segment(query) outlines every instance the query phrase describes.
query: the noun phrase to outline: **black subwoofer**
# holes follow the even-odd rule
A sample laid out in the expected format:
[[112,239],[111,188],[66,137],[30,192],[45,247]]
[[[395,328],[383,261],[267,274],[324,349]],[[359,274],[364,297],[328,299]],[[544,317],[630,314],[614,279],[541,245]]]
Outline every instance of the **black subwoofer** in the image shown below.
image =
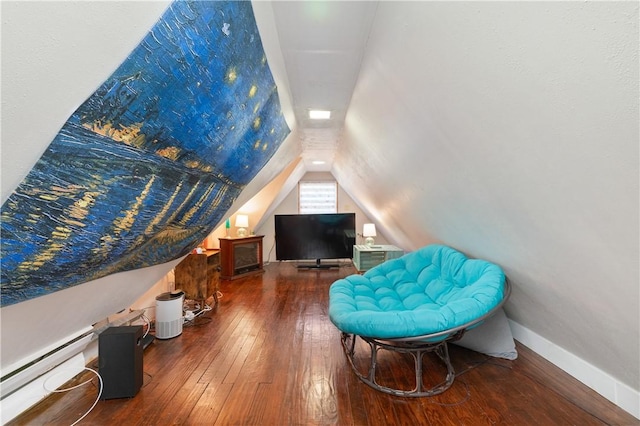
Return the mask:
[[103,381],[103,390],[100,399],[126,398],[135,396],[141,387],[143,380],[143,346],[142,342],[143,332],[142,326],[132,326],[109,327],[99,335],[99,373]]

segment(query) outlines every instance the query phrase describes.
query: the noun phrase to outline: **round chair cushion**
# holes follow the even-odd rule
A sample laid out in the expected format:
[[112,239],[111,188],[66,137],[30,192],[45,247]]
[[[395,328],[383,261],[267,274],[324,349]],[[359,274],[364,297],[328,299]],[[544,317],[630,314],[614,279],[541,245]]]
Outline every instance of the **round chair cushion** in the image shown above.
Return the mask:
[[500,267],[484,260],[472,259],[449,247],[441,245],[429,245],[399,258],[390,260],[371,269],[362,275],[352,275],[334,282],[330,289],[329,317],[336,327],[343,332],[374,338],[410,338],[443,332],[471,323],[487,314],[503,301],[505,290],[505,275]]

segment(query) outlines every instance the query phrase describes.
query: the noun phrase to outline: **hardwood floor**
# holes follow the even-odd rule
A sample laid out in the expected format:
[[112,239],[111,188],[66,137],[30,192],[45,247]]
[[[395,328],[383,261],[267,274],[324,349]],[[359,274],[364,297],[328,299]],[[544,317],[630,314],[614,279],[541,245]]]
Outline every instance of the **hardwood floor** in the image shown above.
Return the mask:
[[[298,270],[290,263],[267,265],[265,274],[221,283],[222,299],[214,309],[183,330],[182,336],[167,340],[156,340],[144,351],[144,384],[134,398],[100,401],[79,425],[466,425],[639,425],[640,421],[581,384],[522,345],[518,345],[519,358],[514,361],[496,359],[450,344],[450,352],[457,376],[453,386],[440,396],[416,399],[393,397],[376,391],[359,381],[350,369],[341,348],[339,332],[328,319],[328,287],[338,278],[356,272],[351,265],[332,270]],[[68,425],[80,418],[93,403],[97,394],[97,378],[92,383],[64,393],[52,395],[13,421],[9,425]],[[413,372],[406,359],[384,352],[379,361],[382,380],[409,387]],[[72,382],[79,383],[92,377],[87,373]]]

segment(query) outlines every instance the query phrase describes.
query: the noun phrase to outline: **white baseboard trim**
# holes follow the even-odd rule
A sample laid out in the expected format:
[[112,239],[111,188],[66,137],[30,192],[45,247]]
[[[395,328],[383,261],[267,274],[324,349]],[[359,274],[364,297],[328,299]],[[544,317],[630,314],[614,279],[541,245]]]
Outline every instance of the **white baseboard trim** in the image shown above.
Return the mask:
[[601,370],[516,322],[510,319],[509,324],[514,338],[544,358],[563,370],[635,417],[640,419],[640,392],[621,382],[607,373]]

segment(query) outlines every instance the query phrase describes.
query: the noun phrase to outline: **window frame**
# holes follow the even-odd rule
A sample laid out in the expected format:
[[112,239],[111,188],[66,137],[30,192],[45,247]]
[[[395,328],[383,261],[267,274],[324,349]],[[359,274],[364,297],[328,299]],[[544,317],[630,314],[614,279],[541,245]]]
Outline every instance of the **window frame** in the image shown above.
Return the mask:
[[[298,214],[313,214],[334,213],[338,213],[338,188],[337,181],[300,181],[298,184]],[[314,187],[322,193],[326,193],[332,200],[326,203],[328,208],[324,208],[319,205],[316,209],[309,205],[307,197],[305,197],[305,193],[311,192],[311,187]],[[328,188],[331,187],[332,191]]]

